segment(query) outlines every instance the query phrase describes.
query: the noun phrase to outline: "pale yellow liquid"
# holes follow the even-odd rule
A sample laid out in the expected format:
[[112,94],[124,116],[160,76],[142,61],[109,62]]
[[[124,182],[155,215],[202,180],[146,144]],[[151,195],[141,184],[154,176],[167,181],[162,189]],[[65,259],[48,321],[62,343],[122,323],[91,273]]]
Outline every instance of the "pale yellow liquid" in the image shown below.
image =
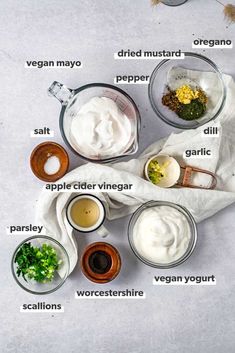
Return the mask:
[[88,228],[94,226],[97,222],[99,218],[100,214],[100,210],[99,207],[96,202],[88,198],[82,198],[84,199],[77,200],[72,206],[70,211],[70,215],[73,222],[78,226],[84,228]]

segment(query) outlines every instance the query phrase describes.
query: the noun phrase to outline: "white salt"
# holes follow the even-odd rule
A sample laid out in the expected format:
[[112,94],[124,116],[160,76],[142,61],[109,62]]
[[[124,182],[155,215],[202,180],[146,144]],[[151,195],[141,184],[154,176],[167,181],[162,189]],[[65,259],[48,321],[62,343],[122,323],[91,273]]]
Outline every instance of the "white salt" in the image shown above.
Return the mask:
[[52,157],[49,157],[44,165],[44,170],[47,175],[51,175],[56,174],[59,170],[61,165],[60,162],[59,158],[55,156],[50,156]]

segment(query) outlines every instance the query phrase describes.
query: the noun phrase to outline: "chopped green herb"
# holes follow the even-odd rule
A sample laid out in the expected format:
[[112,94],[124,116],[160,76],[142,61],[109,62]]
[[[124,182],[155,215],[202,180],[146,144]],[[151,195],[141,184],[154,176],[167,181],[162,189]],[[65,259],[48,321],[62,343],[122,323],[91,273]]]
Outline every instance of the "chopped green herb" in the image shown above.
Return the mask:
[[166,176],[165,170],[169,163],[167,162],[160,166],[157,160],[153,160],[149,163],[148,170],[148,174],[149,178],[153,184],[158,184],[161,180],[162,179]]
[[180,110],[178,112],[179,117],[185,120],[193,120],[201,118],[204,114],[206,110],[206,105],[202,103],[199,99],[193,99],[190,104],[184,105],[182,105]]
[[55,271],[58,270],[59,266],[62,262],[62,261],[58,259],[57,253],[53,247],[49,245],[44,243],[41,247],[33,247],[30,242],[22,245],[16,255],[15,262],[18,266],[16,272],[18,276],[22,275],[25,280],[32,279],[38,282],[43,283],[49,282],[53,280]]

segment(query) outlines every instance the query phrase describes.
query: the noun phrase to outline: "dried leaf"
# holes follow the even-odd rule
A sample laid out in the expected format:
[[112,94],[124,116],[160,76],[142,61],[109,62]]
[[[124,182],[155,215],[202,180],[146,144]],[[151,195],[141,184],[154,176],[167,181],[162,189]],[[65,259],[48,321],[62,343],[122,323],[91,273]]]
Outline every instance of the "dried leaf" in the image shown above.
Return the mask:
[[235,6],[231,4],[229,4],[225,6],[224,11],[224,12],[226,19],[230,21],[231,22],[235,22]]
[[161,0],[151,0],[152,7],[153,6],[155,6],[161,3]]

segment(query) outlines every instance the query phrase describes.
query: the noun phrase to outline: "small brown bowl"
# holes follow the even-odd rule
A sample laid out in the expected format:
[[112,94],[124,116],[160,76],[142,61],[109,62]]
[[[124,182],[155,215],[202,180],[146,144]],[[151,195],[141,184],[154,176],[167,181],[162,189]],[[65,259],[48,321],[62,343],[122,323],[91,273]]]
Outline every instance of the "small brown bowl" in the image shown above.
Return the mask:
[[105,242],[96,242],[87,246],[82,256],[81,261],[82,272],[87,278],[93,282],[98,283],[106,283],[111,281],[119,274],[121,267],[121,259],[118,251],[111,245]]
[[[31,168],[36,177],[43,181],[48,182],[54,182],[63,177],[66,173],[68,169],[69,165],[69,158],[67,153],[64,148],[60,145],[54,142],[49,141],[40,144],[35,147],[31,154],[30,158],[30,162]],[[58,171],[54,174],[48,175],[44,170],[44,166],[47,160],[52,156],[56,156],[60,161],[60,167]]]

